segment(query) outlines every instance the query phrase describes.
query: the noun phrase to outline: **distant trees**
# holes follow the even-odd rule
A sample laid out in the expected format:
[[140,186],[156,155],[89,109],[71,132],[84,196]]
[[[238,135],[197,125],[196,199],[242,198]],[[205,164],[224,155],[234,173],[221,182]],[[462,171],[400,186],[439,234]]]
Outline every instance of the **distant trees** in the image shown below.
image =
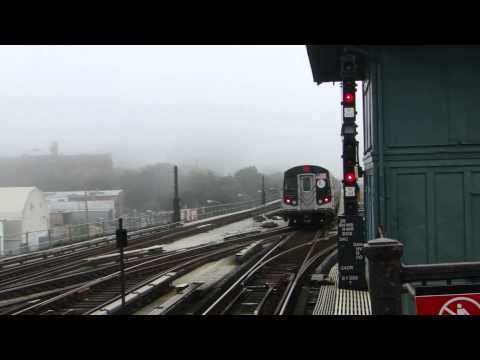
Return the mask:
[[254,198],[258,198],[258,192],[261,188],[262,184],[262,174],[259,173],[256,167],[252,166],[238,170],[234,175],[235,179],[237,180],[240,186],[244,193],[245,193],[250,197]]
[[[121,189],[125,190],[125,205],[127,209],[146,210],[171,210],[173,195],[173,165],[166,163],[159,163],[137,169],[118,169],[106,167],[89,168],[80,175],[77,168],[62,166],[58,169],[55,161],[29,161],[28,164],[22,159],[21,172],[15,162],[5,163],[0,161],[0,186],[36,186],[43,191],[60,191]],[[181,203],[182,207],[197,207],[209,205],[216,203],[228,203],[256,199],[260,199],[261,181],[262,175],[254,165],[239,170],[232,175],[221,176],[208,169],[179,166],[179,186]],[[282,173],[265,175],[267,196],[271,193],[269,188],[281,189]]]
[[[208,169],[196,168],[190,169],[179,167],[179,186],[181,203],[181,207],[197,207],[206,206],[212,203],[226,203],[250,200],[260,198],[261,182],[262,174],[253,166],[238,170],[234,175],[221,176]],[[173,189],[173,165],[167,164],[157,164],[137,170],[128,170],[120,171],[119,178],[119,187],[125,190],[126,196],[125,201],[127,207],[139,210],[168,210],[172,209]],[[265,177],[267,194],[273,195],[269,188],[281,189],[282,174],[270,174]]]
[[24,156],[13,158],[0,158],[0,186],[9,186],[13,187],[24,186],[35,186],[44,191],[84,190],[86,186],[96,186],[100,188],[111,188],[112,184],[115,180],[112,158],[110,154],[99,154],[95,155],[60,155]]
[[145,210],[149,209],[151,210],[170,209],[171,205],[171,200],[173,196],[173,166],[166,164],[156,164],[136,170],[117,170],[117,184],[115,187],[125,190],[125,206],[130,209]]

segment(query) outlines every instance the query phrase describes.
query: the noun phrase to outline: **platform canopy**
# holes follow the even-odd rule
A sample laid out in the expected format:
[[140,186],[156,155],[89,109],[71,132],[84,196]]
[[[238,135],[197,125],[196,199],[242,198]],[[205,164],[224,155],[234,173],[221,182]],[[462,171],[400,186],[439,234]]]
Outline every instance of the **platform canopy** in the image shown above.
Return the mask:
[[362,80],[365,78],[364,73],[364,56],[368,51],[366,46],[333,45],[307,45],[307,51],[313,76],[314,81],[318,84],[325,82],[332,82],[341,81],[340,70],[340,58],[345,50],[358,54],[359,64],[361,69],[356,80]]

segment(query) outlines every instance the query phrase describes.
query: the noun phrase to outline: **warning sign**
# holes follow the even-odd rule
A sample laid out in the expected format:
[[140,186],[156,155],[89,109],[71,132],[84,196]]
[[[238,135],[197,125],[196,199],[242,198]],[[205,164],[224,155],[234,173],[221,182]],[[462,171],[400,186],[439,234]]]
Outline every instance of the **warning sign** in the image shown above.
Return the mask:
[[339,274],[339,288],[346,289],[366,290],[365,273],[365,260],[362,251],[364,243],[363,232],[363,218],[360,216],[339,216],[338,231],[338,252]]
[[480,293],[470,293],[466,294],[431,295],[416,296],[417,315],[480,315]]

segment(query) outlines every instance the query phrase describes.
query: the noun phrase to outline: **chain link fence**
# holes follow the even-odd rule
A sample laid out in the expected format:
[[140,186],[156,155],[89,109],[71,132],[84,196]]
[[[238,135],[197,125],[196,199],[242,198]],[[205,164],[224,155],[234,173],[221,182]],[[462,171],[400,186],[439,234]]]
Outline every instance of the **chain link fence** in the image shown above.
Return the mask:
[[[97,221],[92,223],[76,225],[65,225],[55,226],[47,230],[42,230],[19,234],[10,234],[4,237],[4,251],[3,256],[12,256],[47,249],[58,246],[71,244],[115,234],[118,223],[118,219],[114,219],[107,221]],[[180,209],[181,223],[188,223],[205,219],[249,209],[262,205],[260,200],[250,200],[252,201],[237,202],[197,208]],[[176,225],[172,222],[173,216],[173,211],[156,212],[152,212],[135,217],[123,216],[123,226],[129,231],[134,231],[157,226]]]

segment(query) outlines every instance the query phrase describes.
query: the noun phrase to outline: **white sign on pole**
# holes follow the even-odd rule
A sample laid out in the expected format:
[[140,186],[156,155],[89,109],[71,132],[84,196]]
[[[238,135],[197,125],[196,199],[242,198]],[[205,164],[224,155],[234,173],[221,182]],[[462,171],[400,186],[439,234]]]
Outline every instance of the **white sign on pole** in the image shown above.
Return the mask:
[[349,108],[345,107],[344,110],[344,117],[347,118],[354,118],[355,116],[355,112],[354,108]]
[[354,197],[355,195],[355,187],[345,187],[345,196],[348,197]]

